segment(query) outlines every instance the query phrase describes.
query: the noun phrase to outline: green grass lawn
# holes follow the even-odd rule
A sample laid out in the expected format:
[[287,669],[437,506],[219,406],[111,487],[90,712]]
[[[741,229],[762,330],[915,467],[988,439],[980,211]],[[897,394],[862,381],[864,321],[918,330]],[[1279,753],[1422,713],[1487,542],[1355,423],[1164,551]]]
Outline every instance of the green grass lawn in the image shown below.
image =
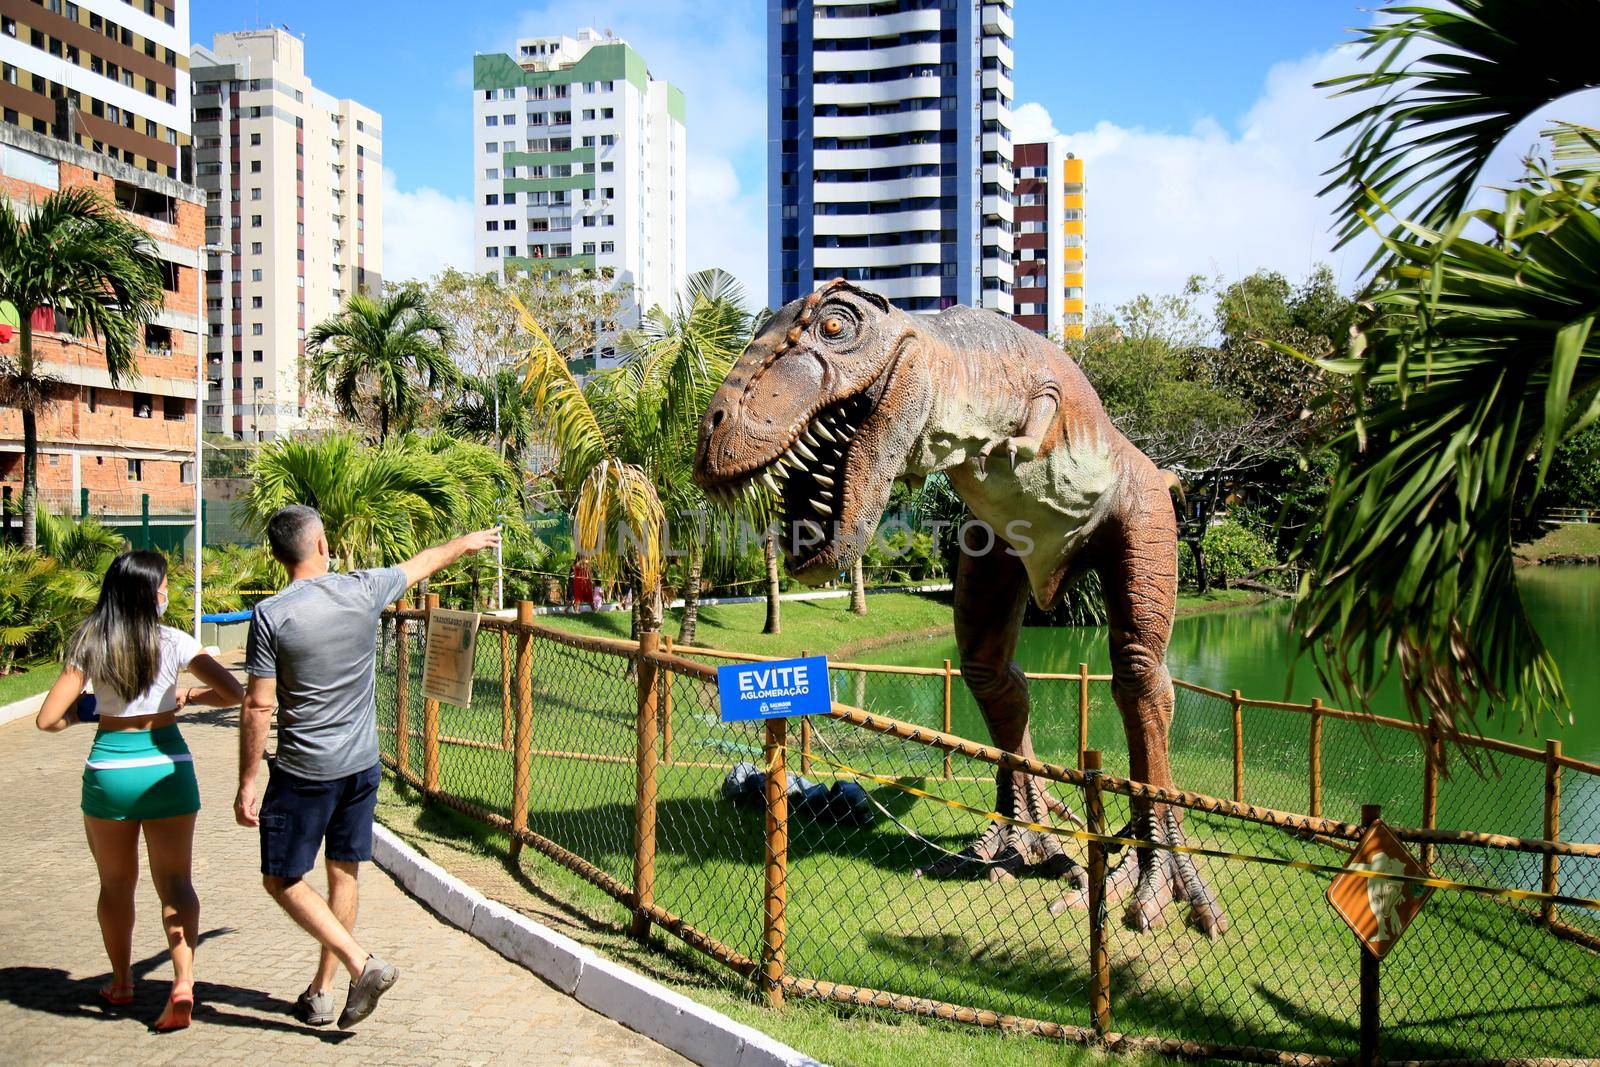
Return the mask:
[[1554,527],[1549,533],[1529,544],[1517,546],[1515,552],[1519,558],[1530,561],[1539,561],[1558,556],[1573,556],[1600,557],[1600,524],[1562,524]]
[[60,672],[60,666],[56,664],[48,664],[27,670],[0,676],[0,706],[44,692],[53,685]]
[[[1064,1023],[1087,1022],[1087,921],[1082,909],[1051,910],[1065,886],[1053,881],[934,881],[915,874],[947,850],[958,849],[985,826],[984,820],[888,784],[866,783],[882,814],[872,827],[843,827],[796,812],[790,821],[788,973]],[[1233,924],[1225,937],[1210,943],[1176,920],[1148,935],[1110,928],[1114,1029],[1135,1034],[1341,1053],[1354,1051],[1358,948],[1323,899],[1325,875],[1209,858],[1201,861]],[[1600,1026],[1600,959],[1529,925],[1521,913],[1482,898],[1440,891],[1384,967],[1388,1055],[1431,1059],[1462,1055],[1594,1055]],[[726,766],[761,757],[757,728],[717,722],[713,694],[697,679],[673,682],[673,760],[658,772],[656,898],[660,905],[747,956],[759,953],[763,846],[760,814],[721,799]],[[634,680],[618,659],[545,643],[536,646],[534,750],[530,826],[626,883],[632,882]],[[864,1064],[1009,1056],[1057,1057],[1056,1048],[798,1002],[778,1015],[755,1003],[751,987],[682,949],[671,958],[692,971],[698,996],[829,1061]],[[984,811],[994,800],[989,767],[955,758],[947,781],[941,753],[830,722],[814,724],[810,778],[826,784],[832,763],[886,775]],[[1186,822],[1190,843],[1249,854],[1338,864],[1338,851],[1269,830],[1193,813]],[[446,744],[440,781],[448,793],[508,813],[512,762],[504,750]],[[1232,760],[1216,735],[1226,710],[1180,705],[1174,748],[1180,779],[1224,783]],[[442,709],[443,734],[495,746],[503,734],[497,649],[482,668],[474,709]],[[624,917],[614,900],[529,851],[522,867],[548,893],[614,930]],[[1274,762],[1273,734],[1260,728],[1249,791],[1303,792],[1300,755]],[[1484,870],[1465,854],[1440,864],[1449,874],[1503,884],[1537,879],[1537,865]],[[907,720],[924,721],[934,710],[912,689],[872,694]],[[1090,729],[1097,743],[1120,735],[1109,701],[1095,700]],[[1327,790],[1330,815],[1340,804],[1338,760],[1362,758],[1353,745],[1335,748]],[[380,721],[393,728],[393,678],[380,687]],[[1036,737],[1045,758],[1060,758],[1064,737]],[[1109,820],[1120,827],[1127,807],[1113,796]],[[412,729],[420,722],[419,684],[413,683]],[[412,767],[421,766],[421,739],[412,739]],[[1062,800],[1081,809],[1075,791],[1057,788]],[[791,736],[790,769],[802,759]],[[1108,764],[1124,758],[1108,743]]]

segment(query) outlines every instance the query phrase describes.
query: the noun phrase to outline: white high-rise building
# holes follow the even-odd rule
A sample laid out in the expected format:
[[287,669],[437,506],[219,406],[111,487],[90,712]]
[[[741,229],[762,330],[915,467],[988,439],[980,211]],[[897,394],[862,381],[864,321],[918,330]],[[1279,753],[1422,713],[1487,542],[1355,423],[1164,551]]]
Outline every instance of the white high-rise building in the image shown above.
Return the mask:
[[1008,0],[768,0],[769,302],[774,308],[810,292],[831,278],[843,277],[884,295],[904,310],[930,312],[958,303],[1013,313],[1013,156],[1010,121],[1013,21]]
[[473,99],[475,219],[475,266],[479,272],[521,270],[610,270],[616,282],[632,289],[623,325],[635,324],[641,310],[669,302],[686,278],[686,144],[684,95],[676,86],[652,77],[642,57],[623,40],[585,28],[575,38],[562,36],[518,40],[515,55],[480,54],[475,57]]
[[276,28],[217,34],[211,49],[197,44],[192,51],[195,109],[196,181],[207,194],[206,240],[232,247],[232,258],[213,258],[207,286],[210,331],[206,428],[250,440],[268,440],[301,428],[320,403],[309,390],[304,361],[306,333],[338,311],[350,293],[381,291],[381,121],[376,111],[316,89],[305,72],[303,41]]

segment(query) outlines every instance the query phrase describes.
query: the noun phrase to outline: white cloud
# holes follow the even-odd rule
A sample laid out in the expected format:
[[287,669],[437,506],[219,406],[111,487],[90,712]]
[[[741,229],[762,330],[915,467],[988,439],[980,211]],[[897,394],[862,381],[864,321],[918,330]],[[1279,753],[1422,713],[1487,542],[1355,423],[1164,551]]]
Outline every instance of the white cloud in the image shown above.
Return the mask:
[[425,279],[448,267],[468,270],[472,269],[473,209],[470,199],[453,197],[430,186],[402,192],[394,172],[386,167],[383,172],[383,277],[390,281]]
[[[1086,160],[1086,292],[1092,305],[1108,308],[1141,292],[1175,291],[1195,272],[1232,278],[1265,267],[1298,279],[1318,262],[1327,262],[1348,286],[1356,283],[1373,245],[1360,241],[1335,252],[1330,230],[1337,197],[1318,198],[1324,171],[1338,159],[1344,140],[1319,141],[1320,135],[1348,116],[1361,101],[1331,98],[1315,83],[1360,68],[1353,49],[1336,49],[1273,66],[1265,78],[1260,96],[1231,132],[1214,118],[1204,118],[1184,133],[1100,123],[1086,129],[1058,133],[1046,107],[1036,102],[1022,103],[1012,112],[1017,143],[1058,135],[1065,149]],[[1518,172],[1517,162],[1548,115],[1593,122],[1597,94],[1571,98],[1518,126],[1486,168],[1484,180],[1506,182]]]

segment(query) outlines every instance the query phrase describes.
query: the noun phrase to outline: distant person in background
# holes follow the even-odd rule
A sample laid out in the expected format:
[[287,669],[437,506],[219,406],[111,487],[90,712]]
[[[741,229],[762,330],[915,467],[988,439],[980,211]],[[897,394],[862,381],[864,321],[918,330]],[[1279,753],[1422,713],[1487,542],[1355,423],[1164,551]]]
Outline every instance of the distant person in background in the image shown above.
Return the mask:
[[[192,881],[192,846],[200,800],[192,756],[176,724],[177,713],[191,703],[228,708],[239,704],[244,690],[228,670],[206,653],[192,635],[159,623],[167,607],[166,559],[157,552],[134,551],[117,556],[105,573],[97,605],[69,643],[65,666],[38,713],[35,724],[42,730],[59,731],[69,727],[91,703],[83,696],[86,683],[94,686],[93,706],[99,725],[82,777],[81,804],[90,849],[99,872],[98,918],[112,973],[98,995],[111,1006],[126,1006],[135,997],[131,961],[139,839],[143,835],[175,973],[167,1003],[153,1027],[161,1032],[188,1027],[194,1004],[194,954],[198,939],[199,903]],[[176,683],[186,669],[206,685],[183,689]]]
[[591,577],[590,565],[587,559],[579,559],[574,564],[572,572],[572,588],[571,603],[575,605],[581,609],[586,606],[592,606],[591,602],[594,592],[594,583]]
[[[373,817],[380,774],[374,693],[377,627],[383,610],[409,588],[469,554],[495,547],[501,541],[498,528],[476,532],[424,551],[396,567],[331,574],[329,544],[320,516],[311,508],[297,505],[278,510],[266,525],[271,551],[287,572],[288,586],[256,606],[247,641],[245,664],[248,680],[241,722],[239,783],[234,816],[241,825],[259,828],[264,886],[277,903],[323,947],[317,969],[294,1007],[297,1017],[312,1026],[334,1023],[332,984],[339,965],[350,974],[350,988],[338,1023],[342,1029],[366,1019],[398,977],[398,969],[366,951],[353,937],[358,905],[359,864],[371,858]],[[278,745],[264,796],[257,800],[256,781],[274,711],[278,717]],[[303,881],[321,848],[329,887],[326,899]]]

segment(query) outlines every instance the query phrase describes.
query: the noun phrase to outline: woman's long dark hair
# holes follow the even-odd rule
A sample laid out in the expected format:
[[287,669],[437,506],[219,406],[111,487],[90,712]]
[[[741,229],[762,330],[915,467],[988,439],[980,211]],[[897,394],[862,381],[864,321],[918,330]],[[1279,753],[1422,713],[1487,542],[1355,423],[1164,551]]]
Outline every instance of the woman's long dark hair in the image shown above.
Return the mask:
[[67,661],[80,669],[98,687],[107,687],[126,700],[131,700],[154,684],[161,661],[160,613],[158,609],[158,590],[167,573],[166,559],[154,551],[129,551],[118,556],[106,571],[97,605],[73,637],[67,652]]

